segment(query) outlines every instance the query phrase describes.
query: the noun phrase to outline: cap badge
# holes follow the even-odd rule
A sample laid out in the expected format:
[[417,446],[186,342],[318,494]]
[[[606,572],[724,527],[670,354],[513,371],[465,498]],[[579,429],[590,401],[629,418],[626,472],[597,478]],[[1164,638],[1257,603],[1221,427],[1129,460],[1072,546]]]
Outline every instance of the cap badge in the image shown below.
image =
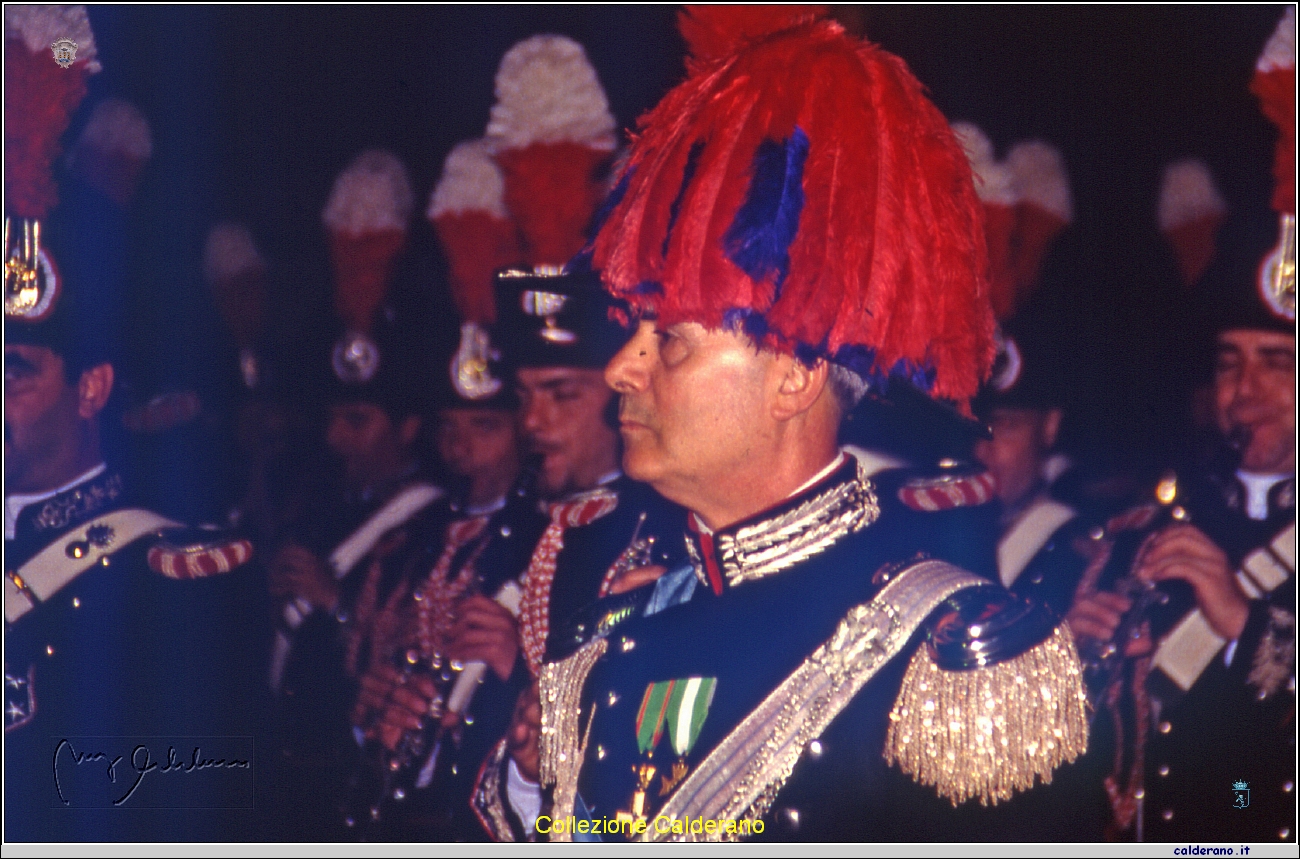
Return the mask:
[[458,395],[472,401],[484,400],[498,393],[502,387],[502,381],[492,376],[489,365],[490,361],[500,360],[500,353],[493,348],[487,332],[473,322],[462,323],[460,344],[451,362],[450,373],[452,384]]
[[1294,322],[1296,318],[1296,217],[1291,214],[1284,214],[1281,218],[1281,237],[1278,245],[1263,262],[1260,272],[1258,286],[1260,294],[1270,311],[1281,318]]
[[351,333],[346,335],[335,344],[332,355],[332,367],[337,377],[342,381],[349,384],[363,384],[370,381],[376,374],[380,361],[379,349],[375,343],[363,334]]
[[59,288],[59,280],[52,261],[40,246],[40,223],[34,220],[5,217],[4,226],[5,260],[5,293],[4,302],[6,319],[17,319],[26,322],[40,322],[53,311]]
[[537,334],[549,342],[557,344],[568,344],[578,341],[577,333],[558,327],[555,315],[561,312],[569,300],[568,296],[541,291],[527,290],[522,293],[521,301],[524,312],[529,315],[544,317],[544,327]]

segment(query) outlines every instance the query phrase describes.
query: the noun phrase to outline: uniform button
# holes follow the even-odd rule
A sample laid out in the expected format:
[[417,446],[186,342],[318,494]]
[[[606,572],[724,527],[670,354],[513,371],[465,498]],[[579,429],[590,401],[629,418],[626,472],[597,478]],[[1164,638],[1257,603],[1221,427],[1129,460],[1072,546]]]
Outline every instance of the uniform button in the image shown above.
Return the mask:
[[598,745],[596,749],[597,760],[604,760],[607,755],[607,752],[603,745]]
[[503,538],[509,538],[512,532],[510,527],[507,525],[502,525],[500,529],[500,533]]
[[619,695],[613,691],[609,691],[607,698],[607,702],[609,707],[613,707],[620,699]]
[[824,751],[822,743],[818,740],[814,740],[809,743],[808,749],[810,757],[815,760],[821,757]]
[[782,814],[791,829],[798,830],[800,823],[800,813],[798,809],[794,808],[788,808],[783,810]]
[[1162,734],[1167,734],[1171,732],[1172,726],[1170,722],[1166,721],[1162,721],[1158,726],[1158,731]]
[[1141,800],[1145,798],[1145,792],[1144,788],[1138,788],[1134,793],[1134,799]]
[[71,602],[73,608],[80,608],[81,602],[78,597],[74,597]]
[[1279,831],[1279,840],[1286,840],[1290,838],[1291,832],[1290,828],[1284,828]]
[[107,556],[102,556],[99,562],[101,566],[106,567],[110,566],[110,558]]
[[1043,583],[1043,574],[1036,574],[1031,577],[1031,583],[1037,585]]
[[1164,765],[1159,768],[1158,772],[1161,777],[1167,777],[1170,771],[1168,766]]
[[1089,532],[1090,539],[1097,541],[1101,540],[1105,536],[1105,532],[1103,528],[1099,526],[1092,528]]
[[1162,819],[1167,822],[1172,820],[1174,815],[1174,811],[1167,809],[1161,813]]
[[1294,790],[1294,785],[1292,781],[1288,781],[1283,784],[1282,789],[1285,793],[1290,793]]
[[620,640],[620,644],[622,652],[628,652],[634,649],[635,645],[635,641],[624,636]]
[[453,764],[451,768],[451,774],[454,776],[458,775],[458,764]]

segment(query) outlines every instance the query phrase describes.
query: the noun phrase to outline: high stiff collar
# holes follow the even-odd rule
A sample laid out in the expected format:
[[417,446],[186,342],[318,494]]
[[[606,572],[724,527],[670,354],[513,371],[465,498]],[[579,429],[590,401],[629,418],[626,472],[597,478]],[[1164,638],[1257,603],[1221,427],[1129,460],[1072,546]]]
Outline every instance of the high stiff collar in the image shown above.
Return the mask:
[[874,488],[858,458],[849,455],[820,480],[816,480],[777,505],[749,518],[712,532],[700,527],[695,517],[690,517],[691,526],[686,537],[687,550],[699,580],[720,595],[723,589],[778,573],[827,549],[843,537],[861,530],[876,520],[880,511]]

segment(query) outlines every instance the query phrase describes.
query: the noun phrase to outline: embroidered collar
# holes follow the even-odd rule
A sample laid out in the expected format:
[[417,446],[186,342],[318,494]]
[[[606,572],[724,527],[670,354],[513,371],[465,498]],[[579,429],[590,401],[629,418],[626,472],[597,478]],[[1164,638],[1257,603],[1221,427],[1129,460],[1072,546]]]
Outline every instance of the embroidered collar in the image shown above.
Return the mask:
[[[26,505],[15,518],[15,531],[26,533],[27,529],[34,528],[38,532],[60,530],[96,515],[119,503],[123,493],[122,477],[114,471],[102,470],[87,480],[82,481],[51,496],[42,502],[37,502]],[[29,523],[28,516],[35,513]]]
[[104,462],[100,463],[65,484],[54,489],[36,493],[13,493],[5,497],[5,539],[12,540],[15,535],[15,524],[19,515],[24,508],[50,499],[97,477],[108,468]]
[[717,594],[721,594],[723,578],[730,587],[777,573],[825,550],[846,535],[862,530],[878,518],[880,511],[874,487],[858,459],[850,456],[823,479],[773,508],[716,532],[693,528],[687,533],[686,547],[698,579]]

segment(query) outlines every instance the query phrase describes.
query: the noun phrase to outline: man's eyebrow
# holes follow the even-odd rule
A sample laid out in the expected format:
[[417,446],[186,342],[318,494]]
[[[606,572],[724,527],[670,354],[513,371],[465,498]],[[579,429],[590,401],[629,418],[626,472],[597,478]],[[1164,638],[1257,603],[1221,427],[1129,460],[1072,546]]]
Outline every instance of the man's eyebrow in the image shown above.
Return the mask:
[[1282,358],[1291,360],[1295,360],[1295,350],[1292,348],[1278,346],[1272,347],[1261,347],[1259,351],[1262,357],[1269,358]]

